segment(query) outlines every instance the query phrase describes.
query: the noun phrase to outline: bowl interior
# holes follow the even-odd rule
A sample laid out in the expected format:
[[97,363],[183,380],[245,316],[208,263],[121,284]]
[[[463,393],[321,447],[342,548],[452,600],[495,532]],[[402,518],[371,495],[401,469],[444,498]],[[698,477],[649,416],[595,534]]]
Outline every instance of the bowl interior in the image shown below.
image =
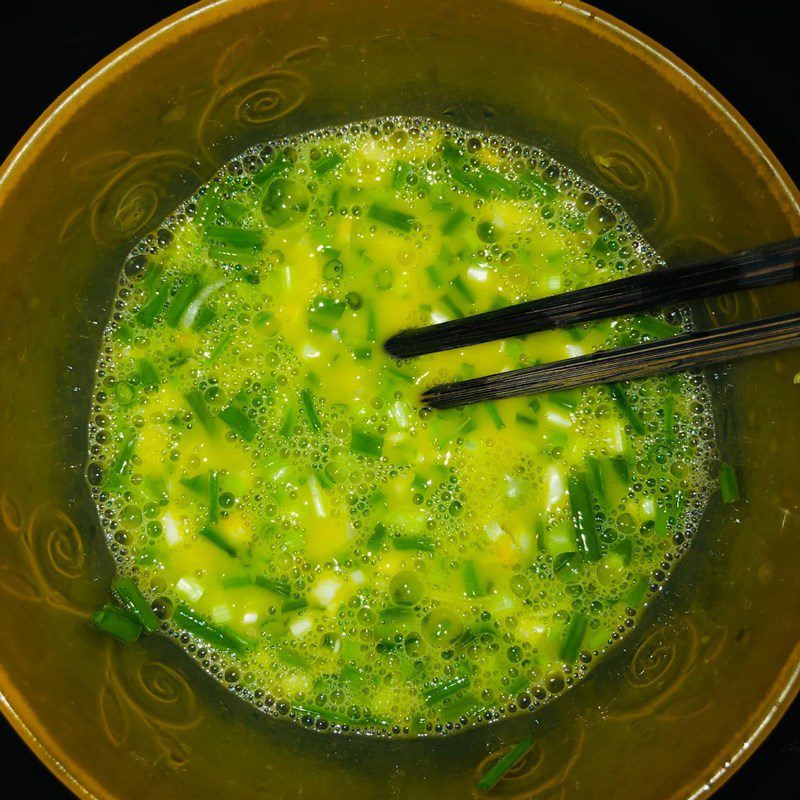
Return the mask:
[[[457,4],[439,0],[295,0],[291,3],[233,1],[196,8],[144,36],[83,80],[13,154],[0,178],[0,375],[0,610],[6,630],[0,658],[0,687],[7,715],[41,747],[50,766],[87,795],[118,798],[331,796],[345,785],[354,798],[412,794],[416,797],[459,798],[475,793],[474,781],[497,755],[532,729],[537,744],[494,791],[508,797],[637,799],[699,796],[763,729],[793,689],[800,631],[800,487],[796,457],[800,426],[792,412],[792,376],[800,367],[800,355],[762,357],[712,374],[722,456],[737,465],[744,501],[733,509],[712,501],[693,548],[635,630],[596,670],[591,679],[537,714],[443,740],[395,742],[318,735],[262,716],[211,681],[166,641],[154,636],[124,648],[90,631],[85,618],[106,599],[111,566],[82,475],[93,366],[122,256],[133,243],[228,158],[255,142],[302,130],[386,114],[426,115],[536,143],[618,198],[667,260],[680,261],[787,237],[800,231],[797,192],[758,140],[716,95],[661,50],[601,14],[548,0],[494,0]],[[795,288],[715,299],[695,309],[702,324],[716,325],[797,306]]]

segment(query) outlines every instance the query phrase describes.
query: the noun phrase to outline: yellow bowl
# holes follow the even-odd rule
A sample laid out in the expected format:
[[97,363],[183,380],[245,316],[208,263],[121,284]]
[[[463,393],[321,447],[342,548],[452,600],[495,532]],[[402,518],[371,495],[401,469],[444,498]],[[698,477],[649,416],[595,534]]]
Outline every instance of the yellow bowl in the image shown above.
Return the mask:
[[[233,0],[196,5],[142,35],[101,63],[54,103],[9,157],[0,174],[0,613],[0,698],[5,714],[47,765],[80,796],[102,798],[235,798],[405,795],[442,800],[479,794],[474,781],[511,744],[532,730],[536,745],[493,790],[496,796],[555,800],[700,798],[709,795],[764,737],[797,692],[800,619],[800,486],[797,454],[800,436],[790,377],[800,366],[797,355],[771,355],[713,375],[722,453],[738,465],[744,500],[735,510],[713,503],[691,551],[634,633],[599,666],[591,679],[536,715],[430,742],[391,742],[321,735],[261,716],[201,673],[167,641],[157,636],[125,648],[89,630],[85,617],[106,599],[111,565],[82,476],[92,369],[122,256],[128,247],[229,157],[252,143],[304,129],[383,114],[423,114],[535,142],[620,199],[664,256],[676,261],[800,234],[800,196],[773,156],[737,113],[691,70],[644,36],[585,5],[547,0],[336,0]],[[708,326],[797,305],[796,288],[712,300],[696,310]]]

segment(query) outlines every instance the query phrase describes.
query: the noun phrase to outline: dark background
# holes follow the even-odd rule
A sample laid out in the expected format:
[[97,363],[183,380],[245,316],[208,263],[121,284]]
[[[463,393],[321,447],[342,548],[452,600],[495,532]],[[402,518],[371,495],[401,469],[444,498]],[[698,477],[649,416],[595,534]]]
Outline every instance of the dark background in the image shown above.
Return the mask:
[[[770,146],[796,183],[800,183],[800,137],[796,107],[800,98],[800,62],[791,4],[772,0],[754,6],[709,0],[595,0],[594,5],[611,13],[659,41],[693,67],[733,103]],[[0,74],[2,78],[0,128],[0,161],[4,158],[36,118],[63,90],[104,56],[136,34],[187,4],[168,0],[138,0],[134,3],[80,2],[61,5],[36,3],[8,4],[0,12]],[[716,796],[714,800],[746,800],[776,796],[795,797],[799,792],[784,787],[793,785],[794,769],[800,750],[800,705],[796,703],[769,738]],[[26,795],[57,800],[67,800],[73,796],[41,765],[4,720],[0,720],[0,772],[4,787],[22,786]]]

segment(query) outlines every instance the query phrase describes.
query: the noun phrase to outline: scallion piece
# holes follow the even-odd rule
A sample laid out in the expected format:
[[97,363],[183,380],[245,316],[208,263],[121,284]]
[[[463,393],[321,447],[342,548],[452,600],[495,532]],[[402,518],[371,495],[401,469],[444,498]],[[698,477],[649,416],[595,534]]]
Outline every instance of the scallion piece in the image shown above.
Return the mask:
[[90,624],[96,629],[114,637],[126,644],[130,644],[138,640],[143,630],[142,624],[130,613],[111,604],[107,604],[89,618]]
[[471,304],[474,304],[476,300],[475,296],[460,276],[457,276],[451,280],[451,284],[456,290],[463,297],[465,301]]
[[264,236],[262,231],[248,229],[232,226],[210,225],[206,228],[205,237],[206,241],[213,242],[231,249],[233,251],[240,251],[259,250],[263,247]]
[[154,633],[160,626],[160,621],[132,579],[127,578],[115,578],[111,585],[112,590],[117,597],[134,615],[144,630]]
[[431,265],[431,266],[426,267],[426,272],[431,286],[435,289],[441,288],[442,284],[442,279],[435,267]]
[[233,405],[229,405],[218,413],[218,417],[234,432],[247,442],[251,442],[255,437],[258,429],[254,421],[247,416],[242,410]]
[[215,429],[214,419],[201,394],[198,389],[193,389],[188,392],[184,393],[184,398],[200,424],[209,432],[213,432]]
[[196,205],[196,211],[193,220],[194,224],[202,231],[205,227],[215,219],[223,194],[223,189],[221,184],[215,182],[198,201]]
[[580,612],[572,612],[565,633],[560,652],[560,656],[563,661],[568,663],[572,662],[577,658],[585,633],[588,623],[588,619],[586,615]]
[[579,473],[570,478],[568,482],[568,490],[574,528],[578,546],[581,553],[586,560],[593,561],[599,560],[602,555],[599,538],[596,527],[595,515],[587,483],[586,475]]
[[424,695],[427,706],[433,706],[454,695],[463,689],[469,686],[470,682],[468,677],[464,676],[458,676],[450,680],[443,682],[432,688],[425,691]]
[[505,424],[495,404],[491,402],[485,404],[485,407],[489,416],[497,429],[499,430],[505,427]]
[[457,318],[462,318],[466,315],[464,313],[450,295],[446,294],[441,297],[441,301],[445,307],[449,310],[451,314]]
[[320,430],[322,427],[322,422],[316,410],[312,393],[310,389],[305,388],[300,391],[300,396],[301,404],[305,412],[311,427],[315,430]]
[[469,559],[462,562],[461,568],[462,578],[464,586],[466,597],[474,598],[483,596],[485,592],[478,577],[476,567],[473,560]]
[[452,212],[442,224],[440,230],[443,235],[448,236],[455,232],[467,219],[467,215],[463,208],[458,208]]
[[185,278],[180,284],[166,307],[164,314],[164,323],[173,328],[177,327],[184,313],[196,296],[200,290],[200,282],[197,277],[190,275]]
[[353,428],[351,432],[350,451],[357,455],[360,455],[371,458],[381,458],[385,438],[381,435],[362,428]]
[[199,535],[232,557],[236,558],[238,554],[236,548],[229,542],[225,538],[217,529],[210,525],[204,525],[199,531]]
[[170,288],[166,281],[162,281],[156,288],[154,293],[147,302],[143,304],[136,314],[136,321],[141,325],[145,327],[152,327],[156,319],[164,308],[169,298]]
[[367,213],[368,218],[394,228],[403,232],[409,232],[414,229],[415,220],[414,216],[398,210],[393,209],[377,204],[373,204],[369,209]]
[[218,626],[198,615],[186,605],[180,603],[173,613],[171,621],[174,626],[181,629],[212,646],[217,648],[226,650],[237,656],[241,656],[248,650],[254,648],[255,642],[248,637],[244,636],[229,628],[222,626]]
[[142,385],[146,388],[154,388],[158,386],[160,382],[160,379],[157,370],[150,360],[146,358],[139,359],[139,371]]
[[253,182],[258,186],[263,186],[268,183],[271,179],[289,170],[293,163],[291,162],[282,151],[277,153],[274,159],[253,176]]
[[721,463],[719,470],[718,477],[721,495],[723,503],[732,503],[739,499],[739,492],[737,476],[734,467],[725,463]]
[[667,338],[675,335],[681,332],[680,328],[667,322],[660,318],[649,316],[640,316],[635,319],[636,326],[644,333],[652,338],[657,339]]
[[612,396],[624,417],[628,420],[635,432],[642,435],[645,431],[643,422],[631,405],[627,395],[622,386],[618,383],[609,383],[609,390]]
[[286,582],[260,575],[254,579],[254,584],[259,587],[264,589],[280,597],[289,598],[291,595],[291,588]]
[[344,162],[341,155],[337,153],[332,153],[311,162],[310,167],[318,177],[322,176],[335,169]]
[[244,204],[232,199],[226,199],[221,202],[219,208],[220,215],[228,222],[234,225],[238,225],[246,216],[248,212],[248,207]]
[[372,533],[367,541],[366,546],[368,551],[374,554],[379,550],[385,539],[387,532],[386,526],[379,521],[375,526]]
[[489,792],[499,781],[527,752],[533,744],[533,736],[528,736],[523,739],[513,748],[496,762],[483,776],[477,783],[477,787],[484,792]]
[[394,549],[403,551],[414,550],[430,552],[434,552],[436,548],[436,544],[433,538],[424,535],[418,536],[396,536],[391,539],[391,543]]
[[209,522],[216,523],[219,518],[219,482],[217,470],[211,470],[208,477],[209,495]]
[[105,475],[104,484],[111,485],[118,483],[121,478],[130,468],[137,438],[136,434],[132,434],[124,440],[116,457],[110,468]]

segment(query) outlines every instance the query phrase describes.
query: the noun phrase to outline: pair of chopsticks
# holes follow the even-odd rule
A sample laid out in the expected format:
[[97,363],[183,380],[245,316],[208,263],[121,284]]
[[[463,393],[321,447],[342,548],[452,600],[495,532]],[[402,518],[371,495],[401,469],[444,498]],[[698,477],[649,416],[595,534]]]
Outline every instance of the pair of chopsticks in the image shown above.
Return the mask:
[[[386,341],[385,350],[395,358],[408,358],[528,334],[573,326],[594,320],[676,305],[687,301],[759,287],[777,285],[800,278],[800,239],[794,239],[683,266],[671,267],[463,318],[400,332]],[[800,311],[704,331],[692,332],[666,339],[614,350],[604,350],[582,356],[432,387],[422,394],[422,404],[440,409],[511,397],[556,391],[585,385],[614,382],[723,363],[748,356],[777,351],[800,345]]]

